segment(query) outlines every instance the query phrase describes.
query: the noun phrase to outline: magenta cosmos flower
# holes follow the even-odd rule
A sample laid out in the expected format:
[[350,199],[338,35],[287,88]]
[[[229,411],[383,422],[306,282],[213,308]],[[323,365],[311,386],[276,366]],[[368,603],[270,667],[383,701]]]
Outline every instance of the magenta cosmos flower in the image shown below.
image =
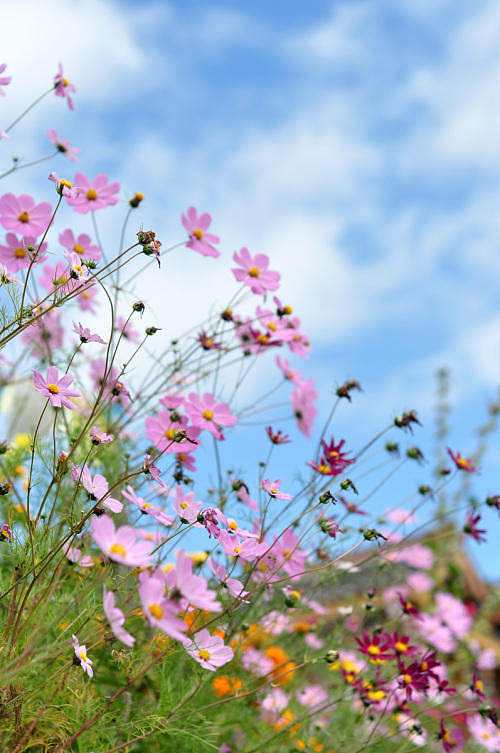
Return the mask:
[[65,77],[62,65],[63,64],[59,63],[57,72],[54,78],[54,91],[55,95],[66,99],[69,109],[73,110],[74,106],[71,94],[76,92],[75,86]]
[[[33,247],[36,252],[37,246],[35,238],[26,237],[21,239],[13,233],[6,233],[6,245],[0,245],[0,262],[4,264],[10,272],[16,273],[22,269],[28,269],[34,255],[29,252],[28,247]],[[39,249],[36,258],[36,264],[46,260],[43,254],[47,247],[47,243],[43,243]]]
[[101,174],[97,175],[91,182],[82,172],[75,175],[74,185],[78,188],[77,196],[68,197],[67,202],[79,213],[84,214],[115,205],[118,201],[116,194],[120,191],[120,186],[119,182],[115,182],[109,183],[107,175]]
[[50,221],[51,215],[51,205],[47,202],[36,204],[34,199],[27,194],[23,194],[17,197],[11,193],[6,193],[0,199],[0,222],[5,229],[21,234],[24,237],[36,238],[46,230]]
[[242,247],[239,253],[233,254],[233,259],[240,267],[232,270],[236,280],[246,285],[256,294],[262,294],[268,291],[273,291],[279,289],[280,279],[280,275],[278,272],[269,270],[269,258],[264,254],[259,253],[252,256],[247,247]]
[[[11,77],[9,76],[2,76],[0,75],[0,96],[5,96],[5,93],[2,88],[10,84],[11,82]],[[0,64],[0,74],[3,74],[7,67],[7,63],[2,63],[4,64]]]
[[265,491],[273,498],[284,500],[288,500],[292,499],[292,495],[285,493],[280,490],[281,480],[276,480],[273,482],[268,479],[261,480],[261,488]]
[[201,397],[194,393],[190,393],[186,402],[186,410],[192,423],[200,429],[209,431],[215,438],[220,440],[224,438],[220,427],[229,427],[235,425],[237,421],[236,415],[231,414],[229,406],[225,403],[217,403],[212,393],[206,393]]
[[189,239],[185,246],[205,256],[217,257],[221,254],[213,245],[220,243],[219,237],[207,232],[212,220],[211,215],[207,213],[198,214],[194,207],[189,207],[186,213],[181,215],[181,220],[184,227],[189,235]]
[[212,636],[206,628],[196,633],[193,640],[186,643],[185,647],[187,652],[204,668],[213,671],[231,661],[233,657],[233,651],[230,647],[225,645],[221,637],[217,636]]
[[116,605],[114,593],[104,588],[103,597],[103,605],[104,611],[114,636],[125,645],[129,647],[133,646],[135,642],[135,638],[124,629],[125,618],[123,613]]
[[68,399],[71,397],[79,397],[80,393],[71,389],[70,386],[74,379],[67,374],[61,375],[56,367],[50,366],[47,371],[47,376],[45,379],[40,372],[34,370],[33,377],[35,388],[42,395],[50,400],[52,406],[56,408],[66,407],[69,409],[74,409],[74,404]]
[[97,245],[93,245],[90,237],[86,234],[81,234],[76,237],[71,229],[65,229],[59,236],[59,243],[69,252],[74,253],[85,259],[90,259],[97,262],[101,256],[101,251]]
[[458,470],[461,470],[471,474],[476,472],[477,468],[471,459],[462,456],[460,452],[454,452],[449,448],[447,448],[448,455],[449,455]]
[[78,161],[77,153],[79,153],[80,149],[71,145],[69,141],[64,139],[60,138],[57,133],[54,129],[49,129],[47,132],[47,136],[54,145],[59,153],[63,154],[65,156],[71,161]]
[[140,567],[149,565],[152,549],[152,542],[141,540],[139,534],[133,527],[125,525],[116,529],[113,520],[107,515],[100,516],[92,516],[91,531],[94,540],[106,556],[119,563],[132,567]]

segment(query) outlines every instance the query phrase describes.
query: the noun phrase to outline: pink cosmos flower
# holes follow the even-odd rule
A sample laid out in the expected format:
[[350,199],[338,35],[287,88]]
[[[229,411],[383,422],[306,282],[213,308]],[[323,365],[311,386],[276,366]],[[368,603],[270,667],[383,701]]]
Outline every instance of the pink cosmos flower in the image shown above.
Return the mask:
[[398,507],[387,510],[385,514],[385,518],[389,521],[396,524],[407,524],[416,522],[416,517],[413,513],[402,508],[396,508]]
[[80,234],[76,237],[71,229],[68,228],[59,234],[59,242],[68,252],[78,254],[81,258],[90,259],[96,262],[100,260],[101,254],[100,248],[96,245],[93,245],[90,236],[84,233]]
[[76,636],[72,634],[72,642],[76,658],[80,661],[81,666],[84,672],[91,678],[93,677],[93,669],[92,667],[93,661],[87,656],[86,647],[85,645],[80,645],[78,640]]
[[297,699],[300,704],[307,707],[307,708],[314,709],[324,704],[328,697],[327,691],[320,685],[310,685],[305,687],[297,692]]
[[238,557],[246,561],[252,561],[266,552],[269,547],[265,542],[259,543],[254,539],[246,538],[244,539],[224,531],[220,533],[219,541],[222,546],[225,553],[231,556]]
[[0,284],[6,285],[11,284],[17,283],[19,282],[15,274],[10,271],[5,265],[0,263]]
[[176,453],[175,457],[176,459],[176,463],[187,471],[194,472],[197,470],[195,459],[192,453],[184,452]]
[[74,404],[68,399],[71,397],[79,397],[80,393],[69,388],[74,379],[67,374],[60,375],[58,370],[55,366],[50,366],[47,371],[47,376],[45,379],[41,373],[35,370],[33,372],[33,378],[35,389],[42,395],[50,400],[52,406],[56,408],[66,407],[69,409],[74,409]]
[[70,270],[67,261],[58,261],[55,265],[45,264],[37,281],[50,293],[56,291],[64,295],[75,289],[75,281],[71,279]]
[[278,720],[280,712],[284,710],[288,704],[289,699],[286,693],[280,688],[273,688],[268,695],[265,696],[261,703],[262,716],[264,720],[273,723]]
[[434,583],[433,579],[426,574],[420,572],[416,572],[411,574],[407,577],[406,581],[409,587],[414,591],[420,593],[424,593],[431,590]]
[[317,636],[316,634],[312,633],[308,633],[304,639],[305,643],[313,650],[317,650],[321,649],[324,645],[324,641]]
[[472,625],[473,620],[466,607],[461,601],[449,593],[440,592],[436,594],[435,600],[437,609],[436,613],[458,639],[462,639],[467,635]]
[[204,668],[210,671],[213,671],[231,661],[234,655],[233,651],[230,647],[225,645],[223,639],[218,636],[212,636],[206,628],[196,633],[193,640],[186,643],[185,646],[187,652]]
[[253,647],[249,647],[243,652],[242,659],[242,666],[248,671],[260,677],[262,677],[272,672],[274,665],[273,661],[269,658],[261,651]]
[[288,616],[276,610],[273,610],[261,619],[261,624],[264,630],[274,636],[280,635],[284,632],[289,630],[291,626],[291,621]]
[[88,311],[95,314],[96,308],[95,309],[98,290],[96,285],[88,284],[77,297],[77,301],[79,306],[82,311]]
[[[91,500],[100,502],[105,507],[115,513],[120,513],[123,509],[122,503],[118,500],[111,497],[102,498],[107,495],[109,488],[109,484],[105,477],[97,473],[93,478],[86,466],[81,473],[81,480],[82,484],[89,495]],[[79,479],[80,473],[79,469],[75,465],[76,471],[71,473],[75,481]]]
[[166,573],[165,579],[169,588],[175,593],[180,593],[186,602],[182,604],[183,609],[192,604],[200,609],[212,612],[218,612],[222,609],[221,605],[217,600],[215,592],[208,588],[206,579],[201,576],[194,575],[192,571],[193,567],[192,561],[183,550],[178,550],[175,568]]
[[186,642],[186,638],[184,634],[187,629],[187,625],[182,620],[177,617],[178,608],[174,601],[165,598],[165,580],[160,570],[153,573],[143,572],[139,574],[139,593],[144,613],[149,622],[153,627],[157,627],[171,637],[184,643]]
[[175,498],[173,504],[175,510],[181,519],[182,520],[190,524],[195,523],[201,510],[202,504],[194,499],[194,492],[185,493],[183,485],[176,485],[175,490]]
[[495,752],[500,751],[500,731],[490,719],[482,717],[479,713],[477,713],[467,718],[467,726],[472,736],[476,742],[487,750]]
[[257,502],[253,499],[251,497],[249,493],[243,485],[236,493],[237,498],[251,510],[257,510],[258,506]]
[[166,515],[160,508],[145,501],[142,497],[138,496],[129,484],[122,492],[122,496],[130,502],[139,508],[139,509],[143,514],[151,516],[159,523],[168,527],[172,525],[175,520],[171,517]]
[[21,234],[24,238],[36,238],[45,231],[49,224],[52,212],[51,205],[47,202],[43,202],[36,204],[34,199],[26,193],[16,197],[13,193],[6,193],[0,199],[0,222],[5,229]]
[[276,480],[273,482],[267,479],[263,479],[261,482],[261,486],[272,498],[284,500],[288,500],[292,499],[292,495],[280,491],[281,480]]
[[259,253],[252,257],[247,247],[242,247],[239,253],[233,254],[233,259],[240,267],[232,270],[237,281],[242,282],[250,288],[254,294],[262,294],[269,290],[273,291],[279,289],[280,279],[280,273],[269,270],[269,258],[264,254]]
[[422,638],[443,653],[452,653],[456,647],[456,642],[452,633],[446,625],[436,616],[426,613],[420,613],[417,628]]
[[116,318],[114,330],[120,334],[121,334],[122,338],[131,342],[138,343],[140,339],[140,335],[138,331],[134,328],[130,320],[128,320],[121,316],[119,316]]
[[249,592],[244,590],[244,586],[242,582],[234,578],[229,577],[228,571],[223,566],[212,559],[210,559],[209,564],[215,576],[227,589],[232,596],[242,600],[246,600],[246,598],[249,594]]
[[283,569],[286,573],[292,577],[303,574],[308,555],[299,548],[299,539],[291,529],[286,529],[275,541],[270,553],[275,557],[279,568]]
[[219,237],[207,232],[212,220],[211,215],[207,213],[198,214],[194,207],[189,207],[186,213],[181,215],[181,221],[189,236],[189,240],[185,243],[187,247],[205,256],[210,256],[216,258],[221,254],[215,247],[220,241]]
[[48,244],[44,242],[39,249],[35,238],[29,237],[19,238],[13,233],[6,233],[6,245],[0,245],[0,260],[7,268],[11,273],[16,273],[22,269],[27,269],[35,255],[27,249],[31,247],[37,252],[35,262],[37,264],[45,260],[44,253]]
[[107,591],[104,587],[103,598],[103,606],[105,614],[115,637],[125,645],[129,647],[133,646],[135,642],[135,638],[125,630],[123,626],[125,621],[125,617],[122,611],[116,606],[115,595],[112,591]]
[[392,561],[403,563],[412,567],[427,570],[432,567],[434,557],[431,549],[421,544],[414,544],[387,554],[386,558]]
[[107,175],[101,174],[97,175],[91,182],[83,173],[76,173],[74,183],[79,189],[76,197],[68,197],[68,203],[74,208],[77,213],[85,214],[114,205],[119,201],[116,195],[120,189],[120,184],[117,182],[109,183]]
[[[0,75],[0,96],[5,96],[5,92],[3,91],[2,87],[5,87],[10,84],[12,80],[10,76],[2,76]],[[0,65],[0,74],[3,74],[7,67],[7,63],[3,63],[1,64]]]
[[106,556],[119,563],[132,567],[143,567],[149,564],[153,546],[149,541],[140,540],[136,531],[133,527],[126,525],[116,529],[113,520],[107,515],[92,516],[91,525],[91,531],[94,540]]
[[64,75],[62,64],[59,63],[57,72],[54,78],[54,92],[56,96],[65,98],[69,109],[73,110],[74,106],[71,94],[77,91],[74,86]]
[[71,546],[68,541],[63,547],[63,551],[70,562],[77,564],[81,567],[86,568],[92,567],[94,564],[92,557],[88,555],[83,555],[81,549]]
[[40,358],[50,359],[52,352],[56,349],[62,347],[64,339],[64,330],[61,323],[61,312],[56,309],[48,311],[31,325],[22,333],[21,338],[22,342],[31,350],[32,354]]
[[156,448],[162,452],[170,453],[189,452],[194,450],[198,445],[198,437],[201,432],[200,428],[193,426],[188,426],[187,418],[183,416],[178,417],[178,420],[173,420],[169,411],[161,411],[154,416],[148,416],[145,421],[146,429],[146,435]]
[[61,154],[63,154],[71,161],[78,161],[77,153],[79,153],[80,149],[71,145],[69,141],[66,140],[59,137],[57,133],[54,129],[49,129],[47,132],[47,136]]
[[81,323],[75,324],[77,323],[73,322],[73,329],[75,333],[79,336],[81,343],[85,343],[96,342],[102,344],[106,344],[104,340],[97,334],[91,332],[89,328],[84,327]]
[[291,368],[288,361],[280,356],[276,356],[276,363],[278,367],[282,373],[284,378],[290,381],[299,386],[301,384],[305,381],[297,370]]
[[193,425],[202,430],[204,429],[210,432],[215,438],[220,440],[224,438],[221,427],[234,426],[238,420],[231,412],[229,406],[225,403],[218,403],[215,398],[211,393],[206,393],[201,397],[194,393],[190,393],[186,402],[186,410]]
[[313,380],[305,380],[293,389],[291,397],[293,412],[298,424],[299,429],[306,437],[310,437],[317,411],[316,408],[316,401],[318,394],[314,386]]

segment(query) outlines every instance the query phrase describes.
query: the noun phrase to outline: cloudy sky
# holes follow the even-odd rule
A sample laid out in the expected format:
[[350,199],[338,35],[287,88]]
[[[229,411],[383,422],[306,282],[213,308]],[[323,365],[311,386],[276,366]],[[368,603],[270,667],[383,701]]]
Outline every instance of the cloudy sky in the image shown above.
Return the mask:
[[[88,175],[105,170],[122,184],[124,196],[140,189],[146,197],[139,221],[156,229],[166,244],[182,239],[177,216],[189,204],[211,211],[225,253],[222,262],[190,257],[145,280],[143,294],[151,301],[150,314],[171,338],[183,324],[198,321],[215,294],[222,304],[233,292],[231,276],[221,271],[241,244],[267,252],[283,277],[284,297],[294,305],[313,341],[314,353],[301,370],[317,379],[322,389],[322,408],[327,411],[332,386],[350,376],[357,377],[366,390],[355,406],[340,413],[335,430],[358,447],[403,408],[416,407],[426,424],[417,439],[424,449],[432,444],[435,369],[446,364],[452,371],[452,445],[466,452],[476,448],[476,430],[500,381],[499,238],[500,96],[500,5],[494,0],[382,0],[292,3],[281,0],[118,2],[107,0],[20,0],[2,11],[0,61],[6,61],[15,80],[0,105],[0,127],[49,85],[59,59],[78,89],[74,114],[51,97],[1,147],[6,168],[12,152],[28,160],[49,152],[43,132],[50,126],[81,148],[81,167]],[[498,493],[500,486],[498,439],[484,461],[477,494]],[[500,560],[496,552],[495,516],[489,515],[490,543],[473,549],[487,573],[498,575]],[[41,198],[46,192],[46,164],[16,177],[11,188],[32,190]],[[102,235],[111,239],[125,209],[102,214]],[[400,500],[398,485],[374,503],[383,509]]]

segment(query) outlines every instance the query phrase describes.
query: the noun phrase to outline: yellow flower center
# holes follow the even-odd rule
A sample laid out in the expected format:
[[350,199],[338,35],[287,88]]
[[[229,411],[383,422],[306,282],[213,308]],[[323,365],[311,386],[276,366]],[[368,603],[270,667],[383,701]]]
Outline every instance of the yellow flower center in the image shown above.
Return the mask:
[[374,655],[375,656],[380,654],[381,652],[379,647],[373,644],[372,644],[368,646],[367,651],[370,655]]
[[109,552],[112,553],[125,557],[127,553],[126,549],[122,544],[118,543],[114,543],[109,547]]
[[241,547],[238,545],[236,546],[235,546],[233,550],[234,554],[239,555],[241,551]]
[[271,487],[270,492],[270,494],[274,496],[278,494],[279,493],[279,489],[275,487]]
[[291,315],[293,312],[293,308],[289,305],[285,305],[283,309],[284,314],[287,315]]
[[231,519],[228,522],[228,528],[234,531],[237,530],[238,526],[237,522]]
[[86,663],[88,659],[86,652],[84,649],[80,648],[79,651],[79,655],[81,660]]
[[148,607],[150,614],[156,619],[162,619],[164,615],[164,611],[162,607],[158,604],[157,603],[153,603],[148,606]]
[[17,247],[14,252],[14,256],[17,258],[24,258],[27,256],[27,252],[25,248],[19,247]]
[[88,201],[93,201],[97,199],[97,193],[96,189],[92,188],[89,188],[86,193],[86,197]]
[[27,223],[30,221],[30,217],[27,211],[24,211],[20,213],[18,217],[18,221],[23,223]]
[[52,394],[57,395],[55,394],[59,394],[60,391],[59,386],[53,383],[48,383],[47,386],[48,391]]
[[403,653],[407,651],[408,649],[408,644],[401,641],[397,641],[394,645],[395,648],[397,652]]
[[283,550],[283,554],[286,560],[290,558],[292,554],[292,550],[288,548],[286,548]]
[[322,474],[326,475],[330,473],[330,469],[331,470],[329,466],[325,464],[320,464],[318,467],[318,471]]
[[151,508],[153,506],[149,503],[145,502],[142,506],[143,511],[144,510],[147,510]]
[[205,661],[208,661],[210,658],[210,652],[206,649],[202,649],[198,651],[198,654],[199,658]]
[[411,684],[412,680],[412,676],[409,674],[404,674],[402,677],[404,683],[408,685]]
[[85,252],[85,247],[78,243],[75,243],[73,247],[73,251],[78,254],[82,256]]
[[187,509],[189,506],[188,502],[184,501],[182,501],[181,503],[180,501],[179,507],[182,509]]
[[205,234],[203,230],[200,228],[196,228],[196,229],[192,231],[192,235],[199,241],[201,241]]
[[271,321],[269,322],[268,322],[266,326],[270,331],[275,332],[277,331],[277,326],[275,322]]
[[173,440],[175,437],[176,433],[176,429],[175,429],[171,427],[165,431],[165,437],[169,440]]
[[69,86],[70,85],[70,81],[66,78],[63,78],[61,81],[62,84],[65,88]]
[[379,689],[380,690],[373,690],[369,691],[367,695],[368,695],[369,699],[373,701],[379,701],[384,699],[385,697],[385,693],[384,691]]
[[213,420],[214,414],[214,412],[213,411],[209,409],[205,409],[202,414],[203,418],[209,421]]
[[257,278],[261,275],[261,271],[258,267],[254,266],[248,270],[248,275],[253,278]]

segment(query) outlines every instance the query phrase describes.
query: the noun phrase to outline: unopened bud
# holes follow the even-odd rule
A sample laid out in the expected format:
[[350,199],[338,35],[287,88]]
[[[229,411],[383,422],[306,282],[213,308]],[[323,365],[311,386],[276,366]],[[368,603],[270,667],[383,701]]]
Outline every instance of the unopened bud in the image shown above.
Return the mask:
[[137,208],[144,199],[144,195],[142,193],[138,192],[129,200],[129,205],[133,208]]

